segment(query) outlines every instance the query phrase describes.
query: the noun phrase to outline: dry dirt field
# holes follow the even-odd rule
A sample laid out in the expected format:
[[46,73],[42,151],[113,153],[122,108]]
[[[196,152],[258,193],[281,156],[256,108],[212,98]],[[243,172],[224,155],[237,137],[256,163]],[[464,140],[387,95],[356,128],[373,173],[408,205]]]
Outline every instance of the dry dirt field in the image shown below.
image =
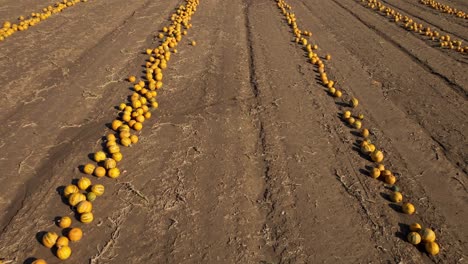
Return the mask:
[[[310,43],[319,45],[314,51],[324,63],[327,75],[344,94],[341,98],[330,97],[302,44],[295,43],[295,36],[276,0],[201,0],[189,22],[193,25],[179,43],[164,72],[164,86],[157,91],[158,106],[138,133],[139,142],[129,147],[120,146],[124,158],[117,164],[122,174],[117,179],[82,174],[81,165],[93,162],[93,153],[102,150],[112,121],[119,116],[119,104],[128,101],[133,85],[126,79],[132,74],[145,80],[146,49],[161,45],[158,34],[171,24],[170,17],[185,0],[91,0],[77,4],[22,32],[18,32],[0,42],[0,238],[0,258],[5,263],[32,263],[37,257],[51,263],[423,263],[468,263],[468,54],[445,48],[423,34],[411,32],[377,10],[367,7],[368,0],[287,0],[301,30],[311,31]],[[361,125],[370,130],[370,139],[385,155],[384,165],[395,174],[404,201],[413,203],[417,211],[412,215],[403,214],[401,204],[389,201],[392,186],[369,176],[369,170],[376,164],[360,150],[361,135],[340,116],[347,110],[365,115]],[[380,0],[383,4],[423,24],[468,43],[468,20],[438,11],[415,0]],[[93,202],[94,222],[84,225],[63,196],[63,188],[84,176],[105,187],[105,193]],[[72,217],[72,226],[83,229],[82,241],[70,243],[72,254],[69,260],[61,261],[41,243],[45,232],[67,233],[54,222],[61,216]],[[0,21],[16,21],[20,15],[28,15],[55,3],[47,0],[0,0]],[[441,253],[434,256],[427,254],[423,245],[413,246],[405,239],[413,221],[435,230]],[[467,0],[439,0],[446,4],[468,12]],[[348,102],[352,96],[360,99],[357,108],[350,108]]]

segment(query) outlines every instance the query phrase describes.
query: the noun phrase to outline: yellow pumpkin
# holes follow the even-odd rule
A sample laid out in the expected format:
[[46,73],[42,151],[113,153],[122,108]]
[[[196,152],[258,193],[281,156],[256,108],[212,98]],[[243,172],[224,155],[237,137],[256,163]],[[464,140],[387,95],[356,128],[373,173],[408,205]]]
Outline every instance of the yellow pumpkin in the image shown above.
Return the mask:
[[68,246],[69,244],[69,239],[67,237],[61,236],[57,239],[56,244],[56,246],[59,248],[64,246]]
[[435,242],[429,242],[425,244],[425,248],[428,254],[432,255],[436,255],[438,254],[440,250],[439,245]]
[[54,232],[48,232],[43,236],[42,241],[44,246],[48,248],[52,248],[55,244],[58,238],[58,235]]
[[131,139],[127,137],[123,138],[122,137],[120,142],[123,146],[127,147],[131,145],[132,143]]
[[79,188],[75,185],[69,185],[65,187],[64,191],[64,195],[65,197],[69,197],[71,194],[79,192]]
[[361,133],[361,134],[363,138],[367,138],[369,135],[369,130],[364,128]]
[[131,134],[130,139],[132,143],[133,144],[137,143],[139,140],[138,136],[136,135],[132,135]]
[[353,97],[350,101],[350,106],[354,108],[355,108],[357,107],[359,103],[358,99],[357,99]]
[[70,196],[68,200],[71,206],[75,206],[82,201],[86,200],[86,196],[84,194],[80,193],[75,193],[71,195]]
[[361,152],[365,154],[371,153],[372,149],[370,145],[371,144],[363,144],[361,147]]
[[[107,158],[104,163],[104,167],[108,170],[116,167],[117,164],[115,160],[111,158]],[[119,153],[121,152],[117,152],[115,153]]]
[[330,95],[334,95],[336,93],[336,89],[334,87],[330,87],[329,86],[328,91]]
[[137,122],[133,125],[133,129],[137,131],[140,131],[143,127],[142,123],[138,122]]
[[89,175],[93,174],[95,167],[95,165],[91,164],[86,164],[83,169],[83,171],[84,173]]
[[131,135],[132,134],[128,131],[123,131],[119,133],[119,137],[120,139],[125,138],[129,138]]
[[121,161],[123,157],[122,153],[120,152],[116,152],[118,153],[113,153],[112,155],[112,159],[113,159],[117,162]]
[[58,223],[59,227],[63,228],[67,228],[71,226],[72,220],[70,217],[66,216],[62,217],[58,220]]
[[112,129],[115,131],[117,131],[122,124],[123,124],[122,121],[116,119],[116,120],[113,121],[111,125]]
[[384,171],[385,169],[385,168],[384,164],[379,164],[378,167],[380,171]]
[[358,117],[358,119],[363,120],[364,119],[364,115],[363,114],[359,114]]
[[385,175],[384,179],[386,183],[391,185],[395,184],[396,181],[396,177],[392,174],[388,175]]
[[104,194],[105,189],[103,185],[99,184],[97,184],[92,186],[91,191],[97,195],[95,196],[100,196]]
[[106,137],[107,141],[116,141],[116,138],[114,134],[108,134]]
[[83,214],[83,213],[87,213],[92,211],[92,203],[86,200],[84,200],[79,203],[76,208],[78,213]]
[[327,60],[331,60],[331,55],[327,54],[325,58]]
[[101,177],[105,176],[106,174],[106,169],[103,167],[100,166],[96,168],[94,172],[94,174],[95,176],[100,178]]
[[195,41],[191,41],[191,45],[194,46],[196,46],[196,42]]
[[379,150],[375,150],[377,151],[372,152],[371,157],[371,159],[375,162],[379,163],[383,161],[384,157],[383,153]]
[[402,194],[399,192],[393,192],[390,197],[391,201],[397,203],[401,202],[403,198]]
[[120,176],[120,170],[117,168],[113,168],[108,171],[108,176],[111,178],[116,178]]
[[370,175],[375,179],[376,179],[380,176],[381,172],[378,168],[373,168],[371,171]]
[[154,102],[152,102],[151,106],[156,109],[156,107],[157,109],[159,105],[158,104],[155,100]]
[[79,228],[72,228],[68,233],[68,237],[70,241],[74,241],[75,242],[81,240],[83,233],[81,229]]
[[90,179],[86,177],[82,177],[78,182],[78,184],[77,184],[79,189],[81,190],[85,190],[91,185],[91,181]]
[[86,213],[84,213],[80,215],[80,221],[83,223],[87,224],[92,222],[94,218],[93,214],[90,212]]
[[61,247],[57,250],[56,254],[59,259],[64,260],[68,259],[71,255],[71,248],[68,246],[63,246],[65,247]]
[[47,262],[43,259],[36,259],[36,260],[31,263],[33,264],[47,264]]
[[106,153],[102,151],[99,151],[94,154],[94,159],[96,162],[100,162],[105,160],[106,158]]
[[420,231],[420,232],[422,239],[423,242],[434,242],[436,239],[436,235],[434,231],[432,229],[428,228],[425,228]]
[[146,111],[144,114],[145,119],[149,119],[151,116],[152,115],[151,112]]
[[415,210],[415,208],[413,204],[409,203],[405,203],[404,205],[403,203],[402,209],[403,213],[411,215],[414,214]]
[[109,148],[109,147],[117,145],[117,142],[115,141],[109,141],[106,143],[106,147]]
[[136,77],[134,76],[129,76],[128,80],[130,81],[128,82],[134,83],[136,81]]
[[119,152],[120,152],[120,150],[119,146],[115,145],[117,146],[110,146],[108,149],[109,153],[113,154]]
[[409,242],[414,245],[418,245],[421,241],[421,236],[416,232],[410,232],[407,237],[408,242]]
[[353,125],[355,121],[356,120],[352,117],[351,117],[347,119],[349,125]]
[[419,232],[422,228],[422,226],[418,223],[412,223],[409,228],[410,228],[411,231],[415,232]]
[[355,121],[353,124],[354,128],[359,129],[360,129],[362,125],[361,122],[362,121],[356,120]]

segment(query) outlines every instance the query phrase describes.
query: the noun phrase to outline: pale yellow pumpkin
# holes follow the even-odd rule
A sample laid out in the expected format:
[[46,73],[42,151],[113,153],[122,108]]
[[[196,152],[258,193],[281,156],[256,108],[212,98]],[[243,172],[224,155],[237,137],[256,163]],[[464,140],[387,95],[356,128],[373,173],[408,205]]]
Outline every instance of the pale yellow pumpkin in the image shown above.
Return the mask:
[[48,232],[43,236],[42,241],[43,245],[48,248],[52,248],[55,244],[58,238],[58,235],[54,232]]
[[104,194],[105,189],[103,185],[101,184],[97,184],[92,186],[91,191],[97,195],[95,196],[100,196]]
[[436,255],[438,254],[440,250],[439,245],[435,242],[429,242],[425,243],[425,248],[427,253],[431,255]]
[[375,162],[379,163],[383,161],[384,157],[383,153],[379,150],[375,150],[377,151],[372,152],[371,157],[371,159]]
[[421,236],[416,232],[410,232],[407,237],[408,242],[409,242],[414,245],[418,245],[421,241]]
[[80,220],[81,222],[86,224],[91,223],[94,219],[94,217],[92,213],[90,212],[86,213],[84,213],[80,215]]
[[57,239],[56,244],[56,246],[59,248],[64,246],[68,246],[69,244],[69,239],[67,237],[61,236]]

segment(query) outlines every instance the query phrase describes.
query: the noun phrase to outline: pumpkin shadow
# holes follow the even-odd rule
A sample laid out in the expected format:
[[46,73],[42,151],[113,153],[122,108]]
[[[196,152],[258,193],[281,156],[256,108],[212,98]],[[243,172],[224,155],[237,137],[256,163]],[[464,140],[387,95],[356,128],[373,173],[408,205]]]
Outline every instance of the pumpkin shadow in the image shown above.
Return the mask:
[[349,107],[349,104],[344,102],[335,102],[336,105],[344,107]]
[[68,227],[70,228],[66,228],[62,229],[62,236],[68,237],[69,233],[72,228]]
[[42,242],[43,237],[46,236],[44,235],[48,233],[45,231],[39,231],[41,232],[37,232],[35,237],[39,244],[43,245]]
[[367,177],[371,177],[371,176],[368,170],[362,169],[363,168],[359,169],[359,172],[365,176]]
[[361,148],[359,148],[355,146],[353,146],[352,149],[353,150],[358,153],[360,157],[368,161],[371,161],[370,157],[368,157],[368,155],[363,154],[360,149]]
[[[90,153],[86,156],[90,159],[88,160],[94,161],[94,153]],[[84,166],[83,167],[84,169]]]
[[388,194],[383,192],[380,192],[380,196],[386,200],[390,202],[392,202],[390,198],[392,197]]
[[399,223],[399,229],[395,234],[396,237],[399,238],[404,241],[407,241],[407,234],[409,234],[410,230],[409,225],[403,223]]
[[56,190],[59,195],[60,195],[62,203],[63,203],[68,206],[69,206],[68,201],[69,200],[65,197],[64,192],[65,186],[59,186]]
[[402,213],[402,209],[401,206],[393,203],[390,203],[388,206],[398,213]]
[[358,131],[354,131],[354,130],[350,132],[351,134],[357,137],[361,137],[361,133]]
[[78,185],[78,183],[79,179],[75,178],[73,179],[72,179],[71,183],[74,185]]
[[106,123],[105,126],[106,127],[112,130],[112,124],[110,123]]
[[57,224],[55,225],[59,227],[61,217],[59,216],[58,216],[54,218],[54,223]]
[[26,259],[23,263],[24,264],[31,264],[38,259],[34,257],[30,257]]
[[84,173],[84,170],[85,166],[83,165],[79,165],[78,168],[80,172]]

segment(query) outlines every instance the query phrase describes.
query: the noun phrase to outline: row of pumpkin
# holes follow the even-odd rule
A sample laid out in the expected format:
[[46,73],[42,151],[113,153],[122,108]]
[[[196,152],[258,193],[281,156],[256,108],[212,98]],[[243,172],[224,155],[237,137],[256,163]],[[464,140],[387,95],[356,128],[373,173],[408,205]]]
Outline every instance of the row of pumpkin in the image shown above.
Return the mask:
[[[346,110],[341,114],[343,121],[353,128],[360,130],[361,140],[357,140],[361,147],[361,152],[374,162],[376,166],[368,173],[375,179],[380,179],[391,186],[392,192],[389,199],[393,202],[401,204],[401,211],[406,214],[410,215],[414,214],[416,210],[414,205],[409,202],[403,202],[403,195],[398,186],[395,185],[397,178],[391,170],[385,168],[383,163],[384,157],[383,151],[378,149],[376,145],[371,142],[369,129],[361,127],[365,115],[360,114],[353,116],[352,109],[358,108],[359,102],[357,98],[353,97],[349,100],[348,106],[351,110]],[[327,54],[323,59],[317,54],[318,44],[309,44],[307,37],[313,36],[310,31],[303,31],[299,28],[295,14],[291,10],[291,6],[283,0],[277,0],[277,5],[281,11],[290,27],[296,41],[307,53],[311,63],[319,69],[321,84],[325,86],[329,94],[336,98],[342,98],[343,92],[340,88],[336,87],[335,81],[329,80],[325,67],[325,61],[331,59],[331,55]],[[424,228],[418,223],[414,223],[410,225],[410,232],[407,236],[409,242],[414,245],[424,242],[427,253],[431,255],[435,255],[439,253],[439,246],[435,241],[436,236],[434,231],[429,228]]]
[[[133,92],[129,97],[129,102],[119,104],[120,114],[111,124],[112,133],[107,134],[104,141],[105,149],[95,152],[93,156],[95,163],[89,163],[81,167],[81,171],[88,176],[81,177],[75,184],[67,185],[63,191],[63,196],[77,215],[80,222],[88,224],[94,220],[93,209],[93,203],[96,198],[104,194],[105,189],[103,184],[92,184],[89,176],[93,175],[98,178],[107,176],[113,179],[118,178],[121,173],[117,166],[123,157],[120,146],[129,147],[137,143],[139,139],[137,135],[131,133],[142,130],[144,122],[151,117],[151,109],[159,107],[156,98],[158,89],[162,88],[163,72],[166,68],[172,54],[177,53],[177,47],[192,25],[190,21],[199,4],[199,0],[185,0],[185,4],[181,4],[171,18],[171,26],[162,28],[162,32],[158,35],[162,42],[156,49],[147,49],[146,52],[149,56],[145,69],[147,79],[138,81],[135,76],[128,77],[128,81],[133,83]],[[47,232],[42,238],[42,244],[48,248],[53,248],[58,258],[62,260],[68,259],[71,255],[71,249],[68,241],[79,241],[83,235],[82,229],[77,227],[71,228],[72,219],[66,215],[58,220],[57,225],[64,230],[65,236],[60,236],[53,232]],[[37,259],[32,264],[43,264],[47,262],[43,259]],[[196,45],[193,40],[190,45]]]
[[54,15],[59,13],[70,7],[74,6],[78,3],[82,2],[86,2],[89,0],[64,0],[61,2],[57,2],[54,6],[50,5],[44,8],[39,12],[33,13],[29,16],[20,16],[17,23],[13,23],[9,21],[5,21],[0,29],[0,41],[2,41],[19,31],[24,31],[38,24]]
[[420,23],[417,23],[415,19],[403,14],[392,8],[384,5],[381,1],[377,0],[359,0],[363,3],[369,8],[386,16],[392,18],[393,22],[403,27],[409,31],[429,37],[432,41],[439,41],[439,46],[442,48],[448,48],[457,52],[464,54],[468,53],[468,46],[463,46],[463,41],[455,38],[447,34],[443,34],[440,32],[428,26],[427,27]]
[[420,0],[419,2],[436,10],[449,14],[453,15],[460,18],[468,19],[468,14],[465,12],[456,8],[454,8],[448,5],[432,0]]

